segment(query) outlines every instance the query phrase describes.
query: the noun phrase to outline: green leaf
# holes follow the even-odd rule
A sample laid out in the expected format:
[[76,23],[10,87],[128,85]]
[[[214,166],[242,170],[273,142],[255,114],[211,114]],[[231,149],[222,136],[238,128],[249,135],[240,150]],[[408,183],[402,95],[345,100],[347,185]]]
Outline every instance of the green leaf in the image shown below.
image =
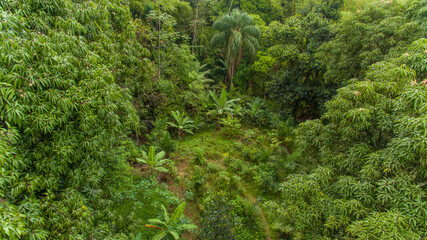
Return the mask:
[[169,231],[169,233],[173,236],[175,240],[179,240],[180,239],[179,234],[175,231]]
[[150,223],[157,224],[155,223],[163,225],[166,227],[167,227],[167,225],[164,221],[160,221],[162,220],[155,218],[157,219],[150,219],[148,220]]
[[219,100],[219,105],[221,106],[225,106],[225,105],[227,101],[227,93],[225,89],[226,88],[223,88],[220,95]]
[[188,129],[183,129],[183,131],[184,131],[193,135],[195,134],[190,130]]
[[153,236],[152,240],[160,240],[164,238],[167,234],[164,230],[161,231],[157,233],[157,234]]
[[149,161],[153,161],[155,158],[155,148],[154,146],[150,146],[148,155],[148,159]]
[[161,207],[163,211],[163,213],[165,220],[165,221],[168,225],[170,222],[169,214],[165,206],[163,205],[161,205]]
[[161,172],[169,172],[169,170],[163,167],[156,167],[156,171],[157,170]]
[[156,161],[157,161],[161,160],[165,155],[165,153],[166,152],[162,151],[158,153],[158,155],[157,153],[155,157]]
[[193,224],[183,224],[178,227],[179,229],[184,231],[187,230],[199,228],[195,225]]
[[145,160],[140,158],[136,158],[136,161],[139,162],[147,164],[149,163]]
[[181,219],[181,217],[183,213],[185,208],[186,202],[182,202],[174,211],[171,217],[171,222],[175,223],[177,222],[180,217]]

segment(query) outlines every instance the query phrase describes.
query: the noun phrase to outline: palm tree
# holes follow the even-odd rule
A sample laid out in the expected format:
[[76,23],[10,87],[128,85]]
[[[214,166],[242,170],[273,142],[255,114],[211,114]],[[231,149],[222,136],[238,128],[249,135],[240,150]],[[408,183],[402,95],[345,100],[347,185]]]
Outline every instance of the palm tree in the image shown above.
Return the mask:
[[232,79],[236,72],[239,64],[241,63],[244,52],[254,57],[259,46],[258,42],[258,38],[260,35],[260,30],[254,23],[252,17],[245,13],[236,9],[217,20],[213,25],[213,30],[218,32],[211,40],[211,46],[216,47],[223,47],[225,44],[226,55],[225,53],[226,66],[228,67],[225,79],[225,83],[230,82],[230,87],[232,84]]

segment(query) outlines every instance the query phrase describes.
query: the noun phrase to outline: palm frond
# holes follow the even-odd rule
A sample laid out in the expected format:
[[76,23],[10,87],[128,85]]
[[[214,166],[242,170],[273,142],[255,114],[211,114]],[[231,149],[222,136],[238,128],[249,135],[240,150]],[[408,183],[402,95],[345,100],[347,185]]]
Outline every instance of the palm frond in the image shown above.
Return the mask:
[[216,34],[215,34],[213,38],[211,39],[210,44],[213,47],[219,47],[225,45],[227,37],[227,36],[226,32],[221,32]]
[[250,57],[254,57],[256,55],[257,47],[247,38],[246,37],[243,43],[243,46],[246,51]]
[[242,29],[242,33],[246,36],[251,36],[257,38],[259,38],[261,34],[261,33],[260,29],[256,26],[254,25],[249,25],[251,26],[247,26],[243,28]]
[[241,13],[241,14],[237,16],[238,21],[238,25],[240,28],[244,28],[245,27],[253,24],[253,20],[251,16],[246,13]]
[[232,34],[231,38],[230,36],[229,51],[229,56],[233,58],[238,56],[240,52],[240,48],[242,47],[242,42],[243,36],[242,38],[242,33],[238,31],[233,31]]
[[234,24],[233,17],[232,19],[229,15],[225,15],[219,19],[213,24],[212,29],[215,31],[226,31],[231,28],[232,28]]

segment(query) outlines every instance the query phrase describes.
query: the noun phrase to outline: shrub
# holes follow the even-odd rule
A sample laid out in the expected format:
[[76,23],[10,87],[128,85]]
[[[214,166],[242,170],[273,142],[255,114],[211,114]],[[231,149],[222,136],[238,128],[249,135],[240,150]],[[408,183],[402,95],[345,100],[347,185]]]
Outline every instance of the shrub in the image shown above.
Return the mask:
[[221,167],[217,164],[213,162],[209,162],[207,165],[206,169],[207,173],[218,173],[221,169]]
[[236,239],[235,229],[234,228],[240,224],[240,219],[235,212],[235,206],[229,196],[222,192],[214,194],[206,199],[203,204],[204,208],[200,222],[202,228],[200,229],[199,236],[202,239],[211,240],[224,239],[231,240]]
[[189,184],[194,190],[196,194],[196,195],[200,196],[204,193],[202,191],[204,187],[207,180],[207,177],[202,167],[198,166],[194,166],[193,174]]
[[168,125],[176,129],[178,133],[178,137],[181,138],[185,136],[185,133],[194,134],[193,131],[195,129],[194,122],[190,117],[186,116],[186,114],[179,111],[172,111],[172,115],[174,120],[176,121],[172,122],[167,122]]
[[229,190],[231,185],[230,184],[230,175],[229,173],[225,171],[221,171],[216,174],[216,185],[219,189],[224,190]]
[[175,143],[172,139],[168,131],[166,131],[167,125],[167,118],[163,119],[158,118],[154,123],[153,122],[154,127],[150,133],[146,135],[147,140],[149,144],[156,147],[156,150],[160,151],[164,151],[169,155],[175,148]]
[[192,161],[192,163],[200,166],[204,166],[206,163],[206,159],[204,155],[204,149],[202,148],[195,148],[193,152],[194,155],[191,161]]
[[228,115],[227,117],[220,119],[220,124],[222,125],[221,130],[223,135],[230,138],[239,138],[242,134],[241,126],[240,121],[238,118],[231,116]]
[[234,158],[230,158],[230,161],[228,165],[229,169],[234,172],[240,172],[242,169],[244,164],[242,160],[240,159]]

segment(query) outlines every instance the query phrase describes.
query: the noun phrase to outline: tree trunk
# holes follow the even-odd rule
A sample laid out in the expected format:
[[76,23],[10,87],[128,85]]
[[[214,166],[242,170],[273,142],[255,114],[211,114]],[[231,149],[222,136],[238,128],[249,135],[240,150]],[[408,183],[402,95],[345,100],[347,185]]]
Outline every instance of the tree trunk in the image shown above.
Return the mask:
[[159,21],[158,38],[158,50],[159,66],[158,72],[159,76],[159,82],[161,79],[161,54],[160,50],[161,48],[160,46],[161,42],[160,44],[161,34],[161,28],[160,11],[160,5],[159,8]]
[[237,71],[237,66],[241,63],[243,56],[243,43],[242,43],[239,50],[239,54],[238,58],[236,62],[236,73]]
[[233,3],[234,0],[232,0],[230,4],[228,14],[232,13],[231,12],[232,7]]
[[243,45],[240,46],[239,54],[238,59],[233,59],[232,63],[233,62],[230,74],[230,89],[233,83],[232,79],[237,72],[238,65],[241,63],[243,56]]
[[194,29],[192,45],[192,54],[194,54],[195,44],[196,44],[197,30],[198,19],[199,7],[199,1],[197,1],[196,6],[196,13],[194,25]]
[[295,0],[293,0],[292,3],[292,16],[294,16],[295,12]]
[[252,94],[253,77],[253,74],[250,74],[248,81],[248,88],[247,92],[250,97]]
[[229,64],[228,75],[229,86],[228,89],[230,89],[232,84],[232,79],[234,75],[235,61],[235,59],[232,59]]

